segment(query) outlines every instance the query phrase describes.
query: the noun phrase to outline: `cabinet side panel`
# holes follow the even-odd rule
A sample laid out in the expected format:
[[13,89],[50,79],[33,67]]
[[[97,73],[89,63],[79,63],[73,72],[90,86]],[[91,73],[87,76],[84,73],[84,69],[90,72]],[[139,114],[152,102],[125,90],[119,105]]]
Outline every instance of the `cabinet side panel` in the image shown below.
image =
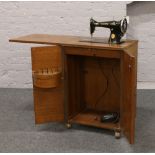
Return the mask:
[[67,103],[66,103],[68,114],[67,112],[68,118],[69,119],[70,119],[76,115],[83,110],[85,105],[84,106],[83,99],[83,88],[82,71],[82,63],[83,58],[79,56],[66,55],[66,60],[67,58],[66,65],[66,76],[68,83],[67,81],[68,87],[66,88],[67,94]]
[[136,100],[136,82],[137,84],[136,77],[136,55],[128,52],[131,52],[129,51],[125,51],[122,53],[121,70],[121,82],[122,80],[121,87],[121,128],[122,128],[124,133],[128,139],[131,144],[135,143],[134,142],[135,126]]

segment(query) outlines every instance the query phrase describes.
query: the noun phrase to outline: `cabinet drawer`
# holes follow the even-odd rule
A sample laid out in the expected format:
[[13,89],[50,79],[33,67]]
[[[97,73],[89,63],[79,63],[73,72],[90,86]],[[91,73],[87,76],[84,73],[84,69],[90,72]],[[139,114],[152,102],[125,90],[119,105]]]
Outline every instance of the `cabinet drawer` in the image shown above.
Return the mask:
[[65,54],[69,55],[73,55],[88,56],[94,56],[98,57],[113,58],[120,58],[120,51],[114,50],[99,49],[87,48],[71,47],[65,47],[64,51],[65,53]]
[[92,49],[92,55],[98,57],[112,58],[120,58],[120,51],[112,50],[98,49]]
[[70,55],[74,55],[87,56],[92,56],[92,49],[91,48],[87,48],[73,47],[65,47],[64,52],[66,53],[64,54]]

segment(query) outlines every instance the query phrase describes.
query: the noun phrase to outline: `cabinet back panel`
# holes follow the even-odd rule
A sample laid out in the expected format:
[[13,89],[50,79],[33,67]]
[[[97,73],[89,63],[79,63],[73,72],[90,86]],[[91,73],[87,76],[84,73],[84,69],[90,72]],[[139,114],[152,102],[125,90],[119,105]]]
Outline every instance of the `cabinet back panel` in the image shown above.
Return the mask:
[[104,58],[89,57],[79,56],[74,56],[68,55],[67,57],[68,79],[69,83],[68,84],[68,114],[70,119],[80,112],[84,111],[86,109],[90,109],[98,111],[113,112],[119,112],[120,110],[120,59],[108,58],[110,59]]
[[83,78],[84,80],[84,101],[87,107],[87,108],[102,111],[112,112],[115,111],[119,111],[120,107],[120,63],[119,59],[112,59],[92,57],[86,57],[84,61],[83,66],[85,73]]

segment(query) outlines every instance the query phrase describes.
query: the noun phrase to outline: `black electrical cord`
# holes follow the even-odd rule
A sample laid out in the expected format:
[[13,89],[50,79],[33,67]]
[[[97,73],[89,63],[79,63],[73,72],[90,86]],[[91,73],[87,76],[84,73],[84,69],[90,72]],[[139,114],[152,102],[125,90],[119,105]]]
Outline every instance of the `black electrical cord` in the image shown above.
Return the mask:
[[112,74],[116,83],[118,87],[120,86],[118,81],[114,73],[114,66],[116,65],[113,65],[112,70]]
[[94,108],[96,109],[97,106],[100,102],[103,97],[106,93],[109,85],[109,81],[107,75],[105,75],[104,70],[103,72],[102,66],[100,62],[96,56],[95,58],[97,59],[95,59],[103,75],[106,79],[106,87],[102,94],[99,96],[95,104]]

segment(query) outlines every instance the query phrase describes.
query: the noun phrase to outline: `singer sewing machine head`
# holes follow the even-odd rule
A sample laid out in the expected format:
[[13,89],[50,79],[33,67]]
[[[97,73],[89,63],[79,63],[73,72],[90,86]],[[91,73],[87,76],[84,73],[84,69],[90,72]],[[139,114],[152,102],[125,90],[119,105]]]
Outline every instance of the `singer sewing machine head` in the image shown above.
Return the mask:
[[110,21],[102,22],[98,22],[91,18],[90,21],[90,34],[92,35],[94,32],[96,27],[102,27],[109,28],[111,32],[110,34],[109,41],[107,42],[112,43],[119,43],[117,44],[121,43],[121,39],[124,35],[127,29],[127,19],[125,18],[121,19],[123,20],[117,21]]

